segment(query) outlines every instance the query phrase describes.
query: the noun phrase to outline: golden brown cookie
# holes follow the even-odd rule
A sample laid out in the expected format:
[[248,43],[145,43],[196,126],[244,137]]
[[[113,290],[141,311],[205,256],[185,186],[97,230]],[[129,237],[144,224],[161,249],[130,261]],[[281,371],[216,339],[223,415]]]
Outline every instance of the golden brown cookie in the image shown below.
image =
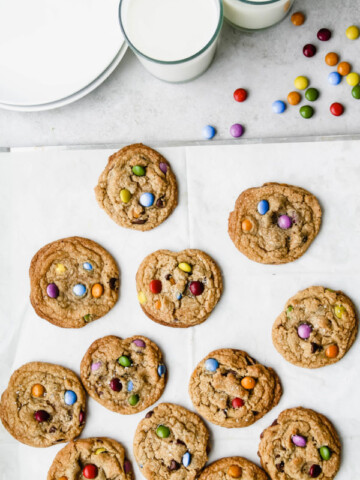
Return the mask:
[[86,406],[86,394],[77,376],[70,370],[61,366],[42,362],[32,362],[24,365],[14,372],[10,379],[7,389],[2,394],[0,405],[0,417],[4,426],[12,436],[21,442],[34,447],[48,447],[55,444],[72,440],[80,434],[85,424]]
[[123,446],[115,440],[104,437],[98,438],[93,438],[81,439],[71,442],[58,452],[51,466],[47,476],[47,480],[75,480],[86,479],[109,480],[134,480],[132,465],[126,457]]
[[241,193],[236,201],[234,211],[229,214],[228,230],[230,237],[237,248],[251,260],[265,264],[281,264],[291,262],[303,255],[317,235],[320,229],[322,213],[318,200],[309,192],[299,187],[284,184],[272,183],[266,183],[261,187],[251,188]]
[[155,407],[153,411],[148,412],[146,416],[138,425],[134,438],[134,455],[143,475],[149,480],[194,480],[207,461],[207,453],[209,434],[202,420],[194,413],[178,405],[163,403]]
[[318,368],[335,363],[341,359],[351,347],[355,340],[358,329],[358,320],[353,303],[344,293],[319,286],[314,286],[301,291],[288,300],[283,311],[275,321],[272,330],[272,336],[275,347],[284,358],[295,365],[306,368]]
[[37,314],[41,317],[58,326],[66,328],[79,328],[105,315],[115,304],[118,298],[119,282],[119,270],[112,256],[98,244],[91,240],[80,237],[69,237],[51,243],[41,248],[32,259],[29,273],[31,289],[30,300]]
[[139,302],[146,315],[154,321],[167,326],[184,328],[200,324],[206,320],[219,300],[222,293],[222,279],[220,270],[212,258],[201,250],[188,249],[180,252],[174,252],[167,250],[159,250],[147,256],[141,264],[137,272],[136,281]]
[[196,367],[191,377],[189,385],[189,393],[195,409],[207,420],[215,424],[229,428],[235,428],[246,427],[254,423],[261,418],[279,403],[282,392],[280,381],[274,370],[258,363],[244,351],[233,349],[219,349],[208,354]]
[[275,422],[262,433],[259,448],[259,454],[262,466],[273,480],[307,480],[313,478],[318,478],[322,480],[333,480],[340,466],[341,444],[337,433],[334,427],[326,417],[312,410],[299,407],[285,410],[279,416]]
[[96,198],[99,204],[116,223],[123,227],[144,231],[152,229],[156,227],[169,217],[177,205],[178,194],[176,178],[168,161],[156,151],[142,144],[133,144],[122,149],[111,156],[106,167],[100,176],[98,184],[95,189]]
[[198,478],[198,480],[231,480],[235,479],[248,480],[268,480],[268,477],[262,469],[252,462],[242,457],[227,457],[215,461],[204,469]]
[[140,412],[150,406],[158,400],[162,394],[166,383],[166,369],[161,352],[157,345],[144,336],[135,336],[125,339],[114,336],[107,336],[97,340],[90,346],[81,362],[81,379],[86,390],[92,398],[110,410],[123,414],[132,414]]

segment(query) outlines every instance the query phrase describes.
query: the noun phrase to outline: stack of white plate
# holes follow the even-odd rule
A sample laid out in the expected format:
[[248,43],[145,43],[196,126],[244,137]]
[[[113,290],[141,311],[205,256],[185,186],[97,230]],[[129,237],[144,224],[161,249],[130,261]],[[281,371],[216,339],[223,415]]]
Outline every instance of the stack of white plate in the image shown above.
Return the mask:
[[50,109],[62,106],[77,100],[96,88],[111,74],[122,58],[126,50],[126,44],[120,30],[118,18],[118,8],[119,0],[0,0],[0,108],[22,111],[37,111]]

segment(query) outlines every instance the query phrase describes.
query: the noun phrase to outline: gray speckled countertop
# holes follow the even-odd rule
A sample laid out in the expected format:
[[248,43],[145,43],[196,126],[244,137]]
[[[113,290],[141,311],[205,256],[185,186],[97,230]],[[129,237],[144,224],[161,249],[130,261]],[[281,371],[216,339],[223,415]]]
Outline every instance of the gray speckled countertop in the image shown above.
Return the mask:
[[[345,28],[352,24],[360,24],[360,0],[297,0],[293,9],[304,11],[307,15],[306,23],[301,27],[294,27],[288,18],[276,27],[260,32],[248,34],[235,30],[225,23],[222,32],[216,57],[210,69],[201,77],[190,83],[177,85],[167,84],[152,77],[141,65],[129,49],[114,73],[95,91],[73,104],[51,111],[36,113],[23,113],[0,110],[0,147],[13,147],[51,145],[86,145],[95,144],[147,142],[153,145],[171,142],[187,142],[201,140],[201,127],[209,123],[217,127],[217,140],[231,140],[228,127],[237,122],[242,123],[246,130],[244,138],[260,138],[317,135],[355,134],[360,132],[360,102],[352,99],[351,90],[345,80],[337,87],[328,84],[327,75],[332,69],[325,64],[324,57],[328,51],[335,51],[341,55],[341,59],[350,61],[355,71],[360,71],[360,38],[352,42],[345,37]],[[271,103],[277,99],[284,99],[293,88],[293,79],[302,73],[311,79],[311,84],[320,90],[321,96],[314,104],[317,113],[311,120],[304,120],[299,115],[299,107],[289,107],[284,115],[275,115],[271,109]],[[231,95],[237,87],[246,87],[249,92],[249,99],[243,104],[236,103]],[[320,27],[330,27],[334,33],[330,42],[319,42],[315,34]],[[333,101],[341,101],[346,109],[345,115],[337,118],[330,114],[329,107]],[[303,56],[302,48],[305,43],[314,43],[318,48],[317,55],[310,59]]]

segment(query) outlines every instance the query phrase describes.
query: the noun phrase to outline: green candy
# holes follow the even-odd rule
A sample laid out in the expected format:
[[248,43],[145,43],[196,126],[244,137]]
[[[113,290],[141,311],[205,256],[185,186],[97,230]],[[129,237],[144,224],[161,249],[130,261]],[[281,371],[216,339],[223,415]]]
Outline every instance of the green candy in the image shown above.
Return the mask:
[[85,322],[90,322],[92,319],[92,315],[90,314],[86,314],[83,318]]
[[303,118],[308,119],[312,117],[314,113],[314,109],[310,106],[308,105],[304,105],[306,106],[302,106],[299,111],[300,111],[300,114]]
[[156,430],[156,433],[159,438],[165,438],[169,437],[170,433],[170,429],[167,427],[163,425],[159,425]]
[[293,307],[290,305],[286,310],[286,314],[288,315],[293,311]]
[[355,85],[357,86],[354,86],[352,90],[352,94],[353,98],[358,99],[360,99],[360,85]]
[[327,446],[323,446],[319,449],[320,455],[323,460],[329,460],[331,456],[331,451]]
[[121,356],[120,358],[119,356],[118,362],[121,366],[126,367],[132,366],[131,365],[131,361],[129,357],[125,356]]
[[135,394],[133,394],[129,397],[128,401],[131,406],[136,406],[139,401],[139,395]]
[[319,91],[315,88],[310,88],[306,90],[305,96],[307,100],[312,101],[312,102],[317,100],[319,96]]
[[145,168],[141,167],[143,166],[135,165],[137,166],[132,167],[132,172],[137,176],[144,176],[145,174]]

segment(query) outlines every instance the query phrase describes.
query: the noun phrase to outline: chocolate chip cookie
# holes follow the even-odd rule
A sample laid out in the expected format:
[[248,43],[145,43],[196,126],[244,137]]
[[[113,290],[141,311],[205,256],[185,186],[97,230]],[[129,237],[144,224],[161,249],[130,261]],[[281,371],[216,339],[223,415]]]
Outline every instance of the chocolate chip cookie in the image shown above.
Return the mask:
[[48,447],[55,444],[72,440],[80,434],[84,426],[86,410],[86,394],[77,376],[69,369],[53,364],[38,362],[32,362],[24,365],[14,372],[10,379],[7,389],[2,394],[0,405],[0,417],[4,426],[12,436],[21,442],[34,447]]
[[270,476],[272,480],[306,480],[312,478],[319,478],[323,480],[330,480],[334,478],[340,465],[341,444],[336,430],[326,417],[312,410],[299,407],[285,410],[279,416],[277,420],[261,434],[261,439],[259,447],[259,454],[262,466]]
[[92,343],[81,362],[81,380],[89,395],[102,405],[111,410],[123,414],[131,414],[140,412],[156,402],[162,394],[166,384],[166,369],[161,352],[157,345],[144,336],[134,336],[124,340],[115,336],[106,336]]
[[234,211],[229,214],[228,230],[230,237],[237,248],[251,260],[265,264],[282,264],[294,261],[304,254],[319,232],[322,214],[321,208],[316,197],[309,192],[299,187],[284,184],[266,183],[261,187],[251,188],[241,193],[236,202]]
[[252,462],[242,457],[225,457],[214,462],[204,469],[198,478],[198,480],[230,480],[234,479],[251,480],[268,480],[268,477],[262,469]]
[[154,410],[147,413],[145,418],[138,425],[134,439],[134,455],[143,475],[149,480],[169,479],[178,480],[194,480],[207,461],[207,453],[209,434],[207,429],[201,419],[194,413],[177,405],[164,403],[158,405]]
[[280,354],[287,360],[295,365],[306,368],[318,368],[335,363],[343,357],[353,344],[358,330],[358,321],[353,303],[344,293],[319,286],[314,286],[301,291],[288,300],[283,311],[278,317],[274,323],[272,330],[273,343]]
[[150,230],[161,224],[173,211],[177,205],[178,194],[176,178],[168,161],[156,151],[142,144],[133,144],[122,149],[111,156],[106,167],[102,173],[95,189],[96,198],[99,204],[116,223],[123,227],[144,231]]
[[118,298],[119,282],[119,270],[112,256],[98,244],[91,240],[79,237],[69,237],[50,243],[39,250],[32,259],[30,269],[30,283],[31,287],[30,300],[37,314],[41,317],[58,326],[66,328],[80,328],[105,315],[115,304]]
[[47,480],[76,480],[80,479],[119,480],[134,480],[132,465],[126,457],[124,449],[122,445],[113,439],[102,437],[98,438],[90,438],[73,441],[60,450],[56,456],[48,473]]
[[212,352],[208,355],[198,364],[191,377],[189,385],[189,393],[195,408],[199,414],[212,423],[229,428],[247,427],[257,421],[278,404],[282,393],[280,381],[274,370],[258,363],[244,351],[232,349],[220,349]]
[[174,252],[167,250],[159,250],[147,256],[141,264],[137,272],[136,281],[139,302],[145,314],[154,321],[167,326],[184,328],[200,324],[206,320],[219,300],[222,292],[222,279],[220,270],[212,258],[202,251],[194,249],[189,249],[179,252]]

